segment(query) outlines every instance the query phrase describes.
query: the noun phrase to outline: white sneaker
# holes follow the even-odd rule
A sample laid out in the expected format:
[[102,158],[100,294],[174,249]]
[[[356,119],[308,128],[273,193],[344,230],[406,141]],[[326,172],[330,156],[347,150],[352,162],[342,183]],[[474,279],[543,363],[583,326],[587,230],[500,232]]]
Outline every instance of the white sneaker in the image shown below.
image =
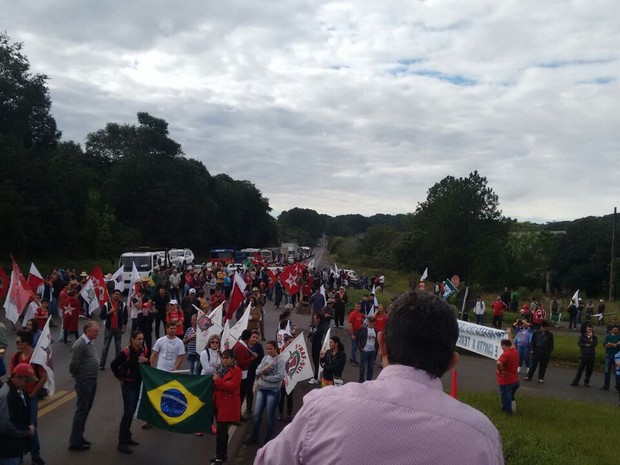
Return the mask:
[[314,378],[313,378],[308,381],[308,384],[313,385],[318,384],[318,380]]

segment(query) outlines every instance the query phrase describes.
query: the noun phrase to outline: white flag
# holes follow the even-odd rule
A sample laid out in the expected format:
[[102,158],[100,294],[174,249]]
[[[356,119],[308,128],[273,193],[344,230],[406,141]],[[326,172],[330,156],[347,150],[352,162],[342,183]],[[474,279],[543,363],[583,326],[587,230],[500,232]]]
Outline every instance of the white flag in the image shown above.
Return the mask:
[[227,349],[232,349],[234,342],[231,346],[229,342],[230,338],[230,326],[229,321],[231,320],[226,320],[223,330],[220,347],[220,350],[223,351]]
[[420,281],[425,281],[427,279],[428,275],[428,267],[426,267],[426,268],[422,275],[420,279]]
[[572,298],[572,299],[575,303],[576,307],[579,307],[579,289],[577,289],[577,290],[574,294]]
[[315,260],[314,258],[309,262],[307,264],[307,268],[311,270],[311,269],[315,268]]
[[89,316],[92,315],[93,311],[99,308],[99,304],[92,278],[90,277],[80,292],[80,296],[88,303],[88,312]]
[[139,273],[136,267],[135,262],[132,262],[132,272],[130,280],[130,286],[128,292],[127,304],[129,308],[133,307],[132,299],[136,293],[135,284],[140,282],[141,278]]
[[338,268],[336,263],[334,263],[334,273],[336,277],[339,277],[340,275],[340,270]]
[[223,328],[221,324],[223,303],[208,315],[206,313],[199,309],[197,315],[196,349],[199,354],[205,349],[210,338],[214,335],[221,335]]
[[378,301],[375,292],[375,285],[373,284],[372,292],[374,300],[373,303],[373,305],[369,311],[366,318],[366,324],[368,318],[375,315],[376,311],[376,309],[378,306]]
[[16,299],[12,298],[12,291],[14,288],[14,286],[19,286],[19,280],[17,277],[15,272],[11,273],[10,283],[8,291],[6,295],[6,299],[4,305],[5,312],[6,318],[14,324],[17,322],[20,316],[23,311],[23,308],[19,309],[18,304]]
[[121,265],[117,271],[112,275],[111,280],[114,281],[114,289],[119,291],[124,292],[125,288],[123,273],[123,265]]
[[[329,343],[330,338],[331,328],[327,330],[322,346],[321,351],[322,352],[326,352],[330,350]],[[323,370],[323,369],[319,362],[318,369],[318,379],[320,382],[321,378],[321,374]]]
[[232,349],[234,345],[241,337],[242,332],[247,328],[249,321],[249,316],[251,308],[251,303],[249,303],[244,312],[242,316],[230,329],[229,340],[229,344]]
[[286,375],[284,379],[287,394],[290,394],[298,382],[312,378],[314,375],[312,365],[306,344],[303,331],[287,346],[283,350],[279,357],[283,357],[286,361]]
[[324,284],[323,286],[322,284],[320,287],[320,293],[323,297],[326,304],[327,302],[327,297]]
[[32,354],[31,363],[37,364],[41,366],[46,370],[47,376],[47,380],[43,387],[49,391],[49,396],[53,396],[55,392],[55,381],[52,363],[52,341],[49,327],[51,319],[51,317],[49,317],[44,327]]

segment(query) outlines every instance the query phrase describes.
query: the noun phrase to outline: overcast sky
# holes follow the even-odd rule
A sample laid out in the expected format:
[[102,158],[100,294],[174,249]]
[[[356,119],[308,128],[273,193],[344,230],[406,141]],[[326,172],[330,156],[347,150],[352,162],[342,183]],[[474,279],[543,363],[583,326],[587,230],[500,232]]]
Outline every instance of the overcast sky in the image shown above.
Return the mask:
[[223,173],[253,182],[269,200],[275,213],[299,206],[332,215],[412,212],[431,186],[449,174],[460,178],[477,169],[498,195],[504,215],[539,222],[608,214],[620,203],[620,2],[616,0],[480,0],[436,1],[204,0],[172,1],[42,0],[30,1],[0,0],[0,28],[23,44],[34,71],[48,74],[54,114],[64,139],[84,143],[86,135],[112,122],[137,124],[136,113],[143,110],[168,121],[171,137],[182,145],[185,155],[203,162],[211,174]]

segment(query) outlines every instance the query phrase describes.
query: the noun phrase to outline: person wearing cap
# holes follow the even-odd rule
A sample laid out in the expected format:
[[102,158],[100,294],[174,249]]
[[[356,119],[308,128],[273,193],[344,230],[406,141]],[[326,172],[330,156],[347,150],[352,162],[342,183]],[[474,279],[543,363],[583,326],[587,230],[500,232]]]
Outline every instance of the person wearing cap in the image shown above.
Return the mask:
[[115,358],[117,358],[121,350],[121,342],[122,334],[124,334],[128,323],[128,312],[125,303],[120,300],[121,290],[114,290],[109,301],[105,303],[101,311],[100,316],[104,323],[104,343],[100,363],[100,370],[104,370],[107,359],[109,349],[112,339],[114,339],[115,347]]
[[569,330],[576,330],[577,328],[578,303],[574,300],[576,299],[571,299],[571,302],[568,308],[569,320]]
[[99,324],[92,320],[85,322],[82,336],[75,341],[71,349],[71,356],[69,366],[69,372],[75,378],[76,406],[69,442],[69,451],[84,451],[90,449],[90,442],[85,439],[84,432],[87,419],[93,404],[97,386],[97,377],[99,370],[99,362],[95,342],[100,330]]
[[170,300],[168,313],[166,315],[166,328],[168,333],[168,323],[174,323],[175,325],[176,336],[182,339],[183,333],[184,335],[183,329],[184,315],[182,311],[178,307],[178,303],[176,299]]
[[367,380],[372,380],[373,376],[373,371],[375,359],[375,355],[378,348],[377,333],[375,326],[375,317],[371,315],[368,319],[367,325],[358,330],[355,337],[355,341],[360,352],[359,377],[359,382],[362,383]]
[[[200,308],[200,303],[197,297],[197,292],[195,288],[190,288],[187,296],[182,299],[181,304],[181,308],[183,312],[184,323],[185,321],[185,326],[182,324],[183,330],[187,329],[190,325],[191,317],[194,313],[198,313],[196,308]],[[180,333],[184,335],[184,332]]]
[[[33,444],[32,438],[37,430],[31,421],[30,404],[26,401],[28,394],[23,390],[27,383],[34,383],[38,381],[31,366],[27,363],[21,363],[15,366],[7,382],[1,385],[0,390],[0,463],[10,465],[17,465],[21,462],[23,454],[31,452]],[[44,464],[43,460],[36,461],[32,458],[33,463]]]
[[38,380],[26,383],[22,388],[29,405],[30,415],[30,422],[35,428],[32,440],[31,459],[32,463],[39,465],[44,465],[40,452],[40,444],[37,431],[38,424],[37,424],[39,393],[43,388],[47,380],[47,372],[41,365],[32,363],[31,361],[34,349],[34,336],[32,332],[22,330],[17,332],[16,337],[17,352],[11,358],[9,369],[9,377],[13,374],[18,365],[26,364],[32,367],[33,371],[38,377]]

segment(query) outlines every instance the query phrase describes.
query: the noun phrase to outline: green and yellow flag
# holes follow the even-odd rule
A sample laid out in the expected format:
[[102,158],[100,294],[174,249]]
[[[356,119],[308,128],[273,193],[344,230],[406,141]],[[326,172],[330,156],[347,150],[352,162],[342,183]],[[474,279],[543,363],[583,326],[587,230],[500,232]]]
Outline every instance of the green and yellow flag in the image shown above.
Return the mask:
[[212,421],[213,380],[211,376],[191,375],[171,373],[158,370],[140,363],[143,383],[137,414],[137,418],[144,420],[158,428],[181,433],[189,433],[202,432],[209,429]]

